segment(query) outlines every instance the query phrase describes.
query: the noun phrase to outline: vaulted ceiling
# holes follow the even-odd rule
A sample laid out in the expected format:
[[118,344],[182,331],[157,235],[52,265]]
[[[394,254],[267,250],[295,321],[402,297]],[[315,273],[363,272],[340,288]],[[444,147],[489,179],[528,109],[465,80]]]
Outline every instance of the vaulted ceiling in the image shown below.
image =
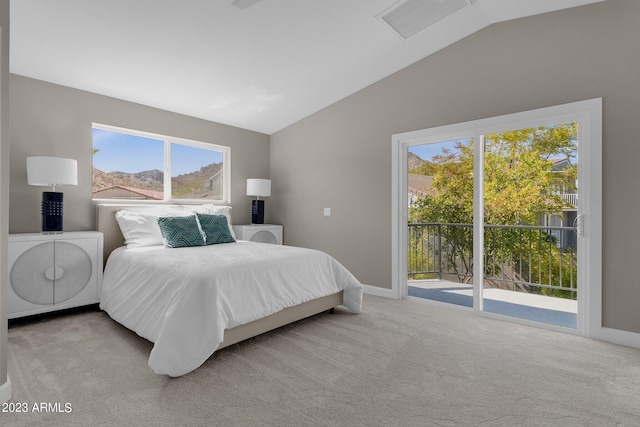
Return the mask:
[[209,120],[270,134],[303,118],[493,23],[601,1],[597,0],[463,0],[464,6],[439,21],[407,38],[395,34],[380,15],[398,6],[413,6],[409,18],[454,0],[93,0],[11,0],[11,73],[122,99]]

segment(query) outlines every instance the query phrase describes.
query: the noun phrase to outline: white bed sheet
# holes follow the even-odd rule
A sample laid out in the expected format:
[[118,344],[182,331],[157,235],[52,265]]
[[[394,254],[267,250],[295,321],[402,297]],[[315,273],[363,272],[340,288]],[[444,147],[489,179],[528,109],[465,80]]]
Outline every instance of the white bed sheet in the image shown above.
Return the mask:
[[121,247],[112,252],[105,267],[100,307],[115,320],[155,344],[149,357],[149,365],[154,373],[181,376],[201,366],[223,341],[224,330],[256,320],[292,306],[344,290],[344,306],[354,313],[362,312],[362,286],[354,276],[336,260],[323,252],[295,247],[239,241],[234,243],[188,248],[169,249],[162,246],[131,248]]

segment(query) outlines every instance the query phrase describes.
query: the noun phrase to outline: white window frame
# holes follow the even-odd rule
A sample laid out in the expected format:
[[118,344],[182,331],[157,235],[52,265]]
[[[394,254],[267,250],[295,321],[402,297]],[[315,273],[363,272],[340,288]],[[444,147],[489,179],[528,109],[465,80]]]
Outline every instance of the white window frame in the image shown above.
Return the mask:
[[[478,164],[483,165],[482,135],[489,133],[499,133],[507,130],[578,121],[579,159],[584,167],[578,170],[581,193],[578,210],[583,214],[584,239],[588,240],[589,245],[582,245],[583,249],[578,256],[579,274],[589,280],[586,291],[579,296],[577,333],[594,338],[603,338],[602,313],[602,98],[588,100],[473,121],[392,135],[392,294],[396,299],[406,298],[407,234],[407,147],[414,145],[472,137],[474,141],[474,155]],[[474,302],[472,311],[483,316],[496,317],[518,323],[532,324],[539,327],[566,331],[565,328],[556,328],[552,325],[495,315],[481,310],[478,288],[480,282],[476,279],[474,283]],[[474,209],[474,253],[483,253],[483,228],[476,225],[483,224],[482,209]],[[483,168],[474,168],[474,206],[483,206]],[[482,277],[479,263],[474,263],[474,277]]]
[[[231,176],[230,166],[231,148],[227,146],[175,137],[113,126],[96,123],[92,123],[92,129],[97,129],[158,140],[164,141],[164,197],[162,202],[196,204],[196,203],[207,204],[230,204],[231,184],[230,180]],[[223,179],[222,200],[206,199],[194,199],[172,198],[172,190],[171,185],[172,181],[171,168],[171,149],[174,144],[187,146],[209,150],[222,152],[223,160]],[[161,202],[158,200],[140,200],[135,203],[156,203]],[[93,198],[93,200],[99,201],[103,201],[126,200],[124,199],[105,199]]]

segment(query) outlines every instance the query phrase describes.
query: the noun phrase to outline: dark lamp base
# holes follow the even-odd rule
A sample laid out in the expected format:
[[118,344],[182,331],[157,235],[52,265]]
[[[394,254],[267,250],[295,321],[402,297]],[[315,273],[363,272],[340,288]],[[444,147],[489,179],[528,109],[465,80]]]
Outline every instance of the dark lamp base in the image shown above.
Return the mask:
[[42,233],[63,233],[63,193],[57,192],[43,192],[42,205]]
[[251,224],[264,224],[264,200],[252,200],[252,213]]

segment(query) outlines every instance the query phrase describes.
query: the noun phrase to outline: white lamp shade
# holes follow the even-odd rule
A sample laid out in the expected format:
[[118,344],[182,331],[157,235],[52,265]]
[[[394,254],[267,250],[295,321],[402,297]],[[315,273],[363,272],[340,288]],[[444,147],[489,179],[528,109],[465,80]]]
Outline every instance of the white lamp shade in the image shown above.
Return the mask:
[[77,172],[77,160],[64,158],[40,156],[27,158],[27,176],[29,185],[42,186],[53,186],[74,185],[78,185]]
[[254,196],[269,197],[271,194],[271,181],[268,179],[247,179],[247,196]]

